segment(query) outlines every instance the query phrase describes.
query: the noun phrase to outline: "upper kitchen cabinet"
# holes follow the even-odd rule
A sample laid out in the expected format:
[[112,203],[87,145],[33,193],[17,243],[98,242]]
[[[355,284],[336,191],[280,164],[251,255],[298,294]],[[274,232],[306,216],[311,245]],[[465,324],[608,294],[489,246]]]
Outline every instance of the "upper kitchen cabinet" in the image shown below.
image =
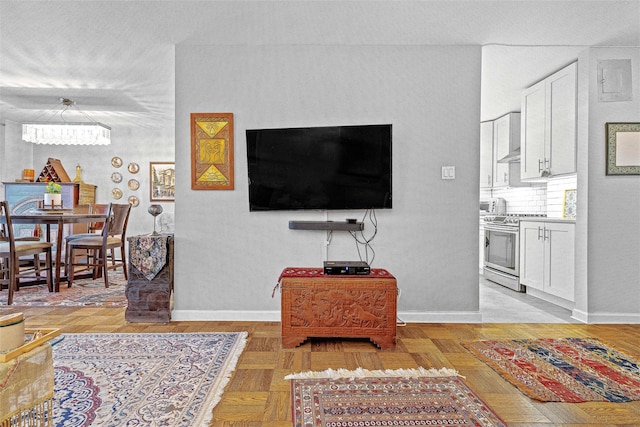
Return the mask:
[[493,121],[481,122],[480,153],[480,189],[486,188],[490,189],[493,185],[493,166],[494,162],[493,151]]
[[573,63],[532,86],[524,91],[522,97],[521,168],[521,179],[534,181],[541,178],[572,173],[576,172],[576,142],[577,102],[577,63]]
[[519,155],[520,143],[520,113],[509,113],[495,120],[481,123],[480,162],[480,189],[502,188],[521,185],[520,174],[519,156],[514,159],[514,153]]
[[493,123],[493,147],[494,152],[493,175],[493,188],[516,186],[520,186],[520,165],[518,155],[520,148],[521,118],[521,113],[509,113],[497,119]]

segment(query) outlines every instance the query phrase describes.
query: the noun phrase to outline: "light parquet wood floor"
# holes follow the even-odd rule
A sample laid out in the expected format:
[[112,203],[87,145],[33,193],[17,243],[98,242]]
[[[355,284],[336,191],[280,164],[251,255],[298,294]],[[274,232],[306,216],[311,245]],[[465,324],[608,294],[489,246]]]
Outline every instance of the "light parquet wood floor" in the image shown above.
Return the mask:
[[466,378],[465,382],[511,427],[573,426],[594,427],[613,426],[640,426],[640,402],[621,403],[542,403],[529,399],[461,346],[460,342],[466,340],[556,337],[595,337],[622,351],[640,358],[640,325],[524,324],[410,324],[398,328],[398,343],[394,350],[380,350],[366,340],[316,339],[294,349],[282,349],[280,343],[280,322],[172,322],[168,325],[152,324],[131,324],[124,321],[124,309],[110,308],[7,308],[0,310],[0,315],[22,310],[27,318],[26,325],[30,328],[59,327],[65,333],[108,332],[221,332],[248,331],[249,339],[231,380],[227,386],[220,402],[213,411],[214,418],[210,426],[221,427],[283,427],[291,425],[289,382],[283,379],[286,374],[302,371],[342,368],[390,369],[424,367],[450,367],[456,369]]

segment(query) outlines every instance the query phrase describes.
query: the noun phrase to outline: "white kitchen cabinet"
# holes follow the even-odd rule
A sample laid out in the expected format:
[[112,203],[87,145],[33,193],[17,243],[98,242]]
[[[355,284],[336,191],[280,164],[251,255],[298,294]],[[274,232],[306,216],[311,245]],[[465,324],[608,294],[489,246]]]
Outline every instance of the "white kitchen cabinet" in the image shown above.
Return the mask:
[[481,122],[480,149],[480,188],[492,188],[493,184],[493,164],[494,160],[493,155],[493,121]]
[[521,113],[509,113],[495,120],[493,128],[494,159],[493,168],[493,188],[516,186],[520,185],[520,166],[519,162],[501,163],[499,161],[520,147]]
[[520,147],[520,113],[509,113],[493,121],[481,122],[481,129],[480,154],[480,188],[501,188],[520,185],[520,166],[519,162],[507,163],[498,163],[498,161],[516,150]]
[[574,223],[550,222],[520,221],[520,283],[526,286],[568,301],[574,302],[574,287],[575,283],[574,272],[575,251],[574,247],[575,237],[575,227]]
[[522,97],[521,164],[521,180],[539,180],[543,175],[551,176],[575,173],[576,169],[577,77],[577,63],[573,63],[532,86],[524,91]]

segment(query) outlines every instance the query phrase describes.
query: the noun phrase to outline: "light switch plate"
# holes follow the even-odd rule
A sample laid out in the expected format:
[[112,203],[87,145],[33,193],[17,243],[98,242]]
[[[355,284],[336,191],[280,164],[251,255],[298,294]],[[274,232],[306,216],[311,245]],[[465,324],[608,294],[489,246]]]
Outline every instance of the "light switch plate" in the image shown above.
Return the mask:
[[455,179],[455,166],[442,166],[442,175],[441,179],[445,180],[454,179]]

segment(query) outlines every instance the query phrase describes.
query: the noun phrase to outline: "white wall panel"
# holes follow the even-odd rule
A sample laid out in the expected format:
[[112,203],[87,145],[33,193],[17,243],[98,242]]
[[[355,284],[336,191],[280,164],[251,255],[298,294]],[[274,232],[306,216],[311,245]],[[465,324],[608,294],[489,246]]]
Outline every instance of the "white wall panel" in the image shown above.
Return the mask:
[[[480,81],[480,47],[366,46],[178,46],[176,52],[176,158],[177,166],[176,227],[176,311],[182,316],[217,317],[225,310],[252,312],[279,311],[281,301],[270,294],[282,269],[287,266],[322,266],[324,233],[288,229],[288,220],[341,220],[347,217],[360,217],[364,212],[249,212],[246,164],[245,130],[251,128],[380,123],[393,123],[393,210],[377,211],[379,232],[373,243],[377,255],[372,267],[386,268],[396,275],[402,293],[398,311],[421,313],[434,312],[478,312],[477,244],[479,151]],[[190,189],[189,113],[194,112],[224,112],[234,112],[235,130],[235,191],[194,191]],[[328,252],[332,259],[359,259],[351,237],[335,235]],[[456,165],[456,180],[443,181],[440,177],[443,165]],[[365,233],[373,231],[367,223]]]

